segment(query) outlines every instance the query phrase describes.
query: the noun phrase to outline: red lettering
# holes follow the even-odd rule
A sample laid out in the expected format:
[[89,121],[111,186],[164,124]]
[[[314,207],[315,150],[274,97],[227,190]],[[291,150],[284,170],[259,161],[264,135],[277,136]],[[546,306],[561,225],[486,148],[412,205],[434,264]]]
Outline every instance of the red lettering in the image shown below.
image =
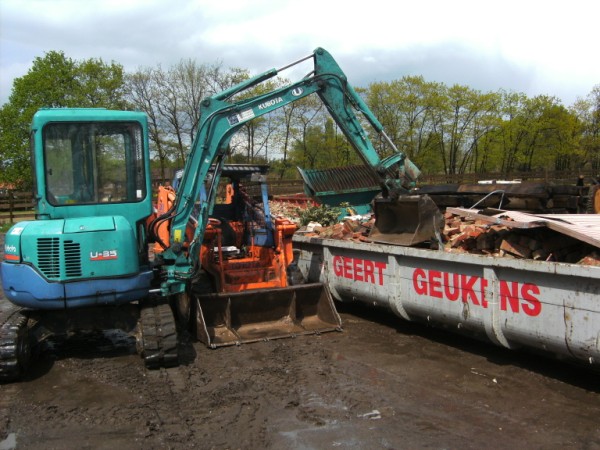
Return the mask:
[[[460,292],[460,286],[459,275],[455,273],[451,274],[446,272],[443,273],[444,290],[444,294],[447,299],[451,301],[455,301],[459,298]],[[452,283],[450,283],[450,275],[452,275]]]
[[461,281],[462,297],[462,302],[467,303],[470,297],[473,304],[478,306],[480,305],[473,287],[478,280],[480,280],[480,277],[473,276],[469,276],[462,274],[460,276]]
[[354,273],[354,279],[357,281],[364,281],[362,273],[363,273],[363,267],[362,267],[364,260],[360,259],[354,259],[353,269]]
[[379,285],[383,285],[383,270],[387,267],[387,263],[383,262],[375,262],[375,266],[378,270],[378,277]]
[[427,276],[424,270],[420,268],[416,268],[413,273],[413,286],[416,293],[420,295],[427,295],[427,282],[423,280]]
[[435,271],[431,270],[433,271],[429,271],[429,294],[433,297],[438,298],[442,298],[441,283],[441,279],[442,275],[440,271]]
[[[460,298],[463,303],[469,303],[486,308],[489,304],[485,294],[490,282],[482,277],[434,270],[427,270],[420,268],[415,268],[412,277],[412,284],[416,294],[452,301],[456,301]],[[520,283],[500,280],[499,284],[500,306],[501,311],[511,311],[518,314],[522,309],[523,313],[533,317],[541,314],[543,304],[539,298],[540,290],[537,285],[529,283],[520,284]],[[380,270],[380,280],[382,271]]]
[[502,311],[507,311],[507,303],[510,305],[512,312],[519,313],[518,282],[510,282],[511,288],[509,288],[509,283],[500,279],[500,306]]
[[[374,284],[377,282],[380,286],[384,284],[384,271],[387,266],[387,262],[377,262],[365,259],[340,256],[333,256],[332,261],[333,271],[336,276],[358,281],[367,282]],[[375,277],[377,274],[377,280]]]
[[343,257],[343,275],[345,278],[352,279],[352,259],[347,257]]
[[526,283],[522,286],[521,293],[522,297],[525,302],[522,303],[523,310],[527,315],[532,316],[538,316],[541,312],[542,306],[540,300],[534,295],[539,295],[540,291],[538,286],[533,284]]
[[342,275],[341,262],[341,257],[339,256],[334,256],[332,261],[333,265],[334,274],[337,276],[341,276]]
[[481,305],[485,308],[489,307],[488,306],[488,302],[485,295],[485,291],[488,285],[488,281],[484,278],[480,278],[481,288]]
[[364,281],[367,282],[375,284],[374,275],[374,266],[373,261],[369,260],[365,260],[364,263]]

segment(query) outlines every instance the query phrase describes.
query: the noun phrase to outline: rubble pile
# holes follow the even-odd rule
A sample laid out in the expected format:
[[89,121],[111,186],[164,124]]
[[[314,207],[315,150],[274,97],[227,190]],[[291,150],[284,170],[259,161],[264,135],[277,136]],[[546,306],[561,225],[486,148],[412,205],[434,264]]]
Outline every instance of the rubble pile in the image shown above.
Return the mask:
[[270,201],[269,206],[272,216],[275,217],[284,218],[298,224],[299,220],[297,209],[302,206],[295,202],[283,201]]
[[445,217],[445,225],[443,234],[445,250],[450,252],[482,254],[498,257],[510,257],[524,259],[585,264],[590,265],[600,265],[600,250],[569,236],[557,232],[544,227],[538,227],[527,229],[517,229],[478,220],[469,220],[446,212]]
[[[446,252],[479,254],[497,257],[527,259],[543,261],[564,262],[600,266],[600,249],[545,227],[538,227],[526,229],[519,229],[478,220],[467,219],[451,213],[444,213],[445,224],[442,236],[442,243]],[[301,228],[299,232],[307,236],[363,242],[371,242],[368,237],[375,220],[372,218],[348,219],[327,228],[314,223]],[[436,248],[438,243],[432,243]]]

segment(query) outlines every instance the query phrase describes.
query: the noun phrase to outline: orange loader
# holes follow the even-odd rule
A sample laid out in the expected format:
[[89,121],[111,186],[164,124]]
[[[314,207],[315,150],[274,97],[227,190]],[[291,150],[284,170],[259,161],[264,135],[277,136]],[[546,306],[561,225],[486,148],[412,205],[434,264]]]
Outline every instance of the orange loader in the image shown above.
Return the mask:
[[[203,236],[199,254],[200,269],[189,290],[178,298],[178,312],[181,321],[189,324],[193,335],[210,347],[216,347],[327,331],[341,328],[341,321],[328,291],[322,284],[293,284],[299,273],[292,273],[295,267],[292,246],[292,237],[297,228],[296,224],[287,219],[271,218],[266,180],[267,165],[223,165],[217,200],[213,207]],[[157,213],[151,226],[156,236],[154,251],[158,254],[169,245],[169,221],[156,220],[169,211],[176,200],[177,177],[171,186],[159,186],[157,203]],[[190,220],[186,232],[190,243],[194,234],[195,223]]]

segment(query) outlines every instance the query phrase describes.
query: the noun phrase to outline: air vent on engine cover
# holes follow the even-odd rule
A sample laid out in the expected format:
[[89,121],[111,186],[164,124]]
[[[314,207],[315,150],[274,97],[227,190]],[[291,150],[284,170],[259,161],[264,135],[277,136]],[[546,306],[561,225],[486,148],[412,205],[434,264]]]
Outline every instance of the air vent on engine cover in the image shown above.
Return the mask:
[[67,277],[82,277],[81,256],[81,251],[80,244],[71,240],[66,240],[63,244],[64,253],[65,273]]
[[39,238],[37,242],[37,252],[38,266],[41,272],[48,278],[60,278],[60,239],[55,237],[56,238]]

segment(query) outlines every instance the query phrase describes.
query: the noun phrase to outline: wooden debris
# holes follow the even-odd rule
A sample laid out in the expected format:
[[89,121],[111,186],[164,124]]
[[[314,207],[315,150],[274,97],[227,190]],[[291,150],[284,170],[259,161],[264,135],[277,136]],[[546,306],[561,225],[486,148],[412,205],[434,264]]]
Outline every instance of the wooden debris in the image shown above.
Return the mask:
[[[465,218],[449,213],[445,213],[445,225],[442,236],[445,252],[481,254],[496,257],[526,259],[574,263],[589,265],[600,265],[600,254],[595,247],[568,236],[547,228],[542,227],[527,229],[518,229],[510,228],[504,224],[492,224],[486,221]],[[367,221],[353,220],[349,219],[329,227],[315,228],[312,232],[300,231],[309,236],[316,236],[324,238],[370,242],[368,235],[374,223],[374,217]]]

